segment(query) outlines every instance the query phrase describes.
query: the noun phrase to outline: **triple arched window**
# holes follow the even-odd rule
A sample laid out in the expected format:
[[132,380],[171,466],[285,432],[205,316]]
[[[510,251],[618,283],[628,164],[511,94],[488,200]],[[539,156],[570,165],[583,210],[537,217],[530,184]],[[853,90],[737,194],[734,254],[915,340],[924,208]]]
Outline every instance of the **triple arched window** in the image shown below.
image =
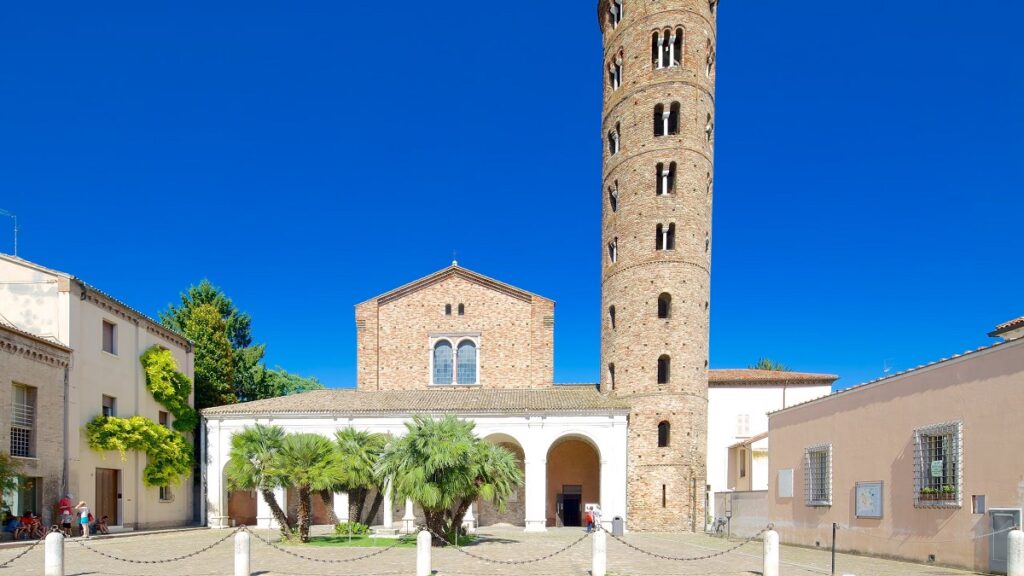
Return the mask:
[[683,56],[684,40],[684,31],[682,27],[674,29],[669,29],[659,30],[652,33],[652,63],[655,69],[659,69],[675,67],[679,66]]
[[453,345],[453,341],[445,337],[436,341],[433,347],[431,361],[432,373],[432,385],[449,385],[453,384],[466,385],[478,385],[479,366],[476,341],[468,338],[458,341],[457,345]]

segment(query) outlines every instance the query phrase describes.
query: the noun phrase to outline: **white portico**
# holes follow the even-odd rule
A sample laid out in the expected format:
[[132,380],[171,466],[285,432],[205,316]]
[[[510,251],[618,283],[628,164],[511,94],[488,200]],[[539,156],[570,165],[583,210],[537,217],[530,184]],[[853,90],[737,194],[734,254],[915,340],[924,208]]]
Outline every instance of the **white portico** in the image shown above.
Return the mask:
[[[583,504],[600,502],[607,524],[616,516],[626,517],[627,404],[599,394],[593,386],[554,386],[542,389],[459,389],[392,391],[321,390],[297,395],[203,410],[208,451],[203,473],[206,484],[208,526],[225,527],[253,520],[261,527],[271,527],[273,522],[268,508],[259,496],[229,493],[223,479],[233,434],[257,423],[280,426],[287,432],[317,433],[332,439],[336,431],[348,427],[400,436],[406,432],[405,424],[415,413],[439,416],[450,414],[474,421],[478,437],[506,446],[522,460],[526,486],[510,502],[508,511],[500,514],[486,505],[466,516],[485,524],[505,522],[523,526],[526,531],[545,531],[547,526],[579,525]],[[386,490],[381,525],[403,529],[415,524],[417,510],[409,503],[392,502]],[[335,495],[334,512],[340,521],[348,520],[348,495]],[[286,491],[278,490],[277,496],[284,509],[290,508]]]

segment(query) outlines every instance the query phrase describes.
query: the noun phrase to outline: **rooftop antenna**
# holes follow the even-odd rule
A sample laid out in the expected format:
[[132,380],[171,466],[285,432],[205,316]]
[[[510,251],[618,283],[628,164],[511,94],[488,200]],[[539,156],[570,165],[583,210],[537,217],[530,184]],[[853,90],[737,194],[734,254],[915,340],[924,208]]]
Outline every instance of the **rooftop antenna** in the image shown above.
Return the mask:
[[17,219],[16,215],[4,209],[0,209],[0,215],[7,216],[13,219],[14,227],[13,231],[14,233],[14,256],[18,256],[18,236],[19,228],[17,223]]

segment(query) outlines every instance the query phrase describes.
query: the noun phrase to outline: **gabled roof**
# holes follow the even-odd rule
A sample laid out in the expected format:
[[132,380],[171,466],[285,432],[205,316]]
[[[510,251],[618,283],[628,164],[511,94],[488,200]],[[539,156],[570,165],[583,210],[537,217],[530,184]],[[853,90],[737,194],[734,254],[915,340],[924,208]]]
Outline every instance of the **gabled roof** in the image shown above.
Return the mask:
[[759,370],[753,369],[710,369],[708,373],[709,386],[807,386],[830,385],[838,379],[838,375],[782,371]]
[[523,301],[529,302],[536,298],[542,297],[459,266],[456,261],[449,266],[431,274],[382,294],[369,300],[375,300],[377,304],[383,304],[393,301],[411,293],[428,287],[454,277],[458,277]]
[[1024,328],[1024,316],[1022,316],[996,326],[995,330],[989,333],[988,336],[993,337],[998,337],[1005,333]]
[[517,415],[539,413],[628,413],[629,404],[622,400],[602,395],[593,387],[571,386],[554,386],[541,389],[442,389],[395,391],[360,391],[353,389],[332,389],[312,391],[294,395],[203,409],[202,415],[207,418],[226,417],[308,415],[338,416],[359,415],[455,414],[486,414]]
[[48,274],[65,278],[78,284],[84,291],[96,293],[105,299],[137,316],[159,332],[161,331],[179,338],[185,342],[187,347],[191,347],[192,342],[182,334],[169,328],[147,315],[96,287],[75,276],[68,273],[45,267],[36,263],[8,254],[0,253],[0,259]]

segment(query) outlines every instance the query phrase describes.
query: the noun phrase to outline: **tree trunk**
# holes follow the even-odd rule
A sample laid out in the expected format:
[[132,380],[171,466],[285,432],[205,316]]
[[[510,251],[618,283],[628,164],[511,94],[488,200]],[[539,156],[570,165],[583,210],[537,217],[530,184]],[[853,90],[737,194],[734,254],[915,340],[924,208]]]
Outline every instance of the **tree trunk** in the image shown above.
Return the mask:
[[[369,526],[373,520],[378,512],[383,501],[383,494],[379,491],[377,491],[367,517],[365,521],[361,522]],[[384,528],[390,528],[389,526]]]
[[286,516],[280,506],[277,502],[273,490],[269,489],[261,489],[260,492],[266,502],[271,510],[272,515],[279,525],[281,530],[282,536],[287,536],[292,528],[289,523]]
[[424,509],[424,513],[427,526],[431,533],[432,543],[432,547],[440,547],[444,546],[448,543],[443,536],[446,532],[445,510],[432,510]]
[[300,485],[298,488],[298,495],[299,499],[297,515],[298,515],[297,521],[299,529],[300,541],[304,543],[309,542],[309,530],[311,522],[311,491],[309,487]]
[[473,504],[474,499],[463,498],[458,504],[452,515],[452,530],[457,534],[462,534],[464,533],[462,528],[465,514],[466,514],[469,508]]
[[319,490],[319,495],[329,515],[329,520],[333,526],[339,523],[339,521],[334,506],[334,493],[330,490]]
[[363,514],[367,491],[365,488],[359,488],[350,493],[350,502],[355,494],[355,513],[350,515],[350,519],[369,525],[369,522],[363,522]]

